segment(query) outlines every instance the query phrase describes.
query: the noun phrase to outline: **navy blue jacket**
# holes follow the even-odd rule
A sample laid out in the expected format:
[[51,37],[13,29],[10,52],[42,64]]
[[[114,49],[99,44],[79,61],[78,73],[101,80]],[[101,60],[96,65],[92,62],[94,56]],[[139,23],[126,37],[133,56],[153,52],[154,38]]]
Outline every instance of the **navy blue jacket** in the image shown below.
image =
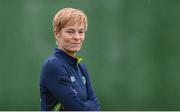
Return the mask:
[[92,88],[90,79],[85,67],[83,64],[79,64],[77,58],[72,57],[61,50],[56,48],[54,54],[51,56],[44,62],[40,78],[40,87],[41,105],[41,109],[42,111],[53,110],[53,109],[57,104],[61,103],[61,110],[71,110],[86,111],[84,110],[91,111],[96,111],[100,109],[100,106],[97,97],[96,97]]

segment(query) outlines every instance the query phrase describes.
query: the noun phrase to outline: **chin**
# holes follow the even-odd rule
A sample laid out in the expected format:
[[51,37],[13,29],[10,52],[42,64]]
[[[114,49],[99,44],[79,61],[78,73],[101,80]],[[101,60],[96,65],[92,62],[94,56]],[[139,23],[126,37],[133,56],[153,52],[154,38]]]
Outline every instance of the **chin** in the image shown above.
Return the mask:
[[77,50],[72,50],[72,52],[77,52],[81,50],[79,49],[75,49]]
[[73,52],[77,52],[80,51],[80,48],[75,48],[70,50]]
[[81,50],[79,49],[69,49],[68,51],[72,53],[75,53]]

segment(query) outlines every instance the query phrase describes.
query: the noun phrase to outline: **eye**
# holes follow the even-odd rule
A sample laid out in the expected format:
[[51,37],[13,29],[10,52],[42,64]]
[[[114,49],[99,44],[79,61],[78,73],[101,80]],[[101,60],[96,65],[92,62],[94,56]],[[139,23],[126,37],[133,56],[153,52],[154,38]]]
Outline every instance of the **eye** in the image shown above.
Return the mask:
[[71,34],[73,34],[75,32],[71,30],[67,30],[66,33]]
[[80,34],[84,33],[84,31],[79,31]]

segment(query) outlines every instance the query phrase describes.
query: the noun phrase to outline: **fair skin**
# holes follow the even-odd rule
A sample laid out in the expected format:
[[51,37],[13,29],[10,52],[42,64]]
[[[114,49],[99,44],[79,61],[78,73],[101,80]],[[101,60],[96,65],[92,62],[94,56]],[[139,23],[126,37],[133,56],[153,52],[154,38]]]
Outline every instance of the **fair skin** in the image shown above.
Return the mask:
[[58,48],[64,51],[68,54],[74,57],[75,57],[77,51],[78,52],[80,50],[83,43],[85,37],[85,33],[84,24],[75,24],[71,26],[66,26],[59,31],[60,32],[55,32],[55,38],[57,39],[58,43]]

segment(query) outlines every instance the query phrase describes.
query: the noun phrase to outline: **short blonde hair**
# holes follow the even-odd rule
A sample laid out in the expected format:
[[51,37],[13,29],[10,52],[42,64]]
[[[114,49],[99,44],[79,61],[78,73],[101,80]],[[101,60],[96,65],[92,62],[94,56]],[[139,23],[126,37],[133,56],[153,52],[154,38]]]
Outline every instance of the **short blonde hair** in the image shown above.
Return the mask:
[[86,14],[82,11],[78,9],[70,8],[65,8],[57,12],[55,16],[54,15],[53,24],[53,30],[57,32],[59,32],[62,28],[66,26],[70,26],[76,24],[84,24],[84,28],[86,32],[87,28],[88,25],[87,22],[87,18]]

